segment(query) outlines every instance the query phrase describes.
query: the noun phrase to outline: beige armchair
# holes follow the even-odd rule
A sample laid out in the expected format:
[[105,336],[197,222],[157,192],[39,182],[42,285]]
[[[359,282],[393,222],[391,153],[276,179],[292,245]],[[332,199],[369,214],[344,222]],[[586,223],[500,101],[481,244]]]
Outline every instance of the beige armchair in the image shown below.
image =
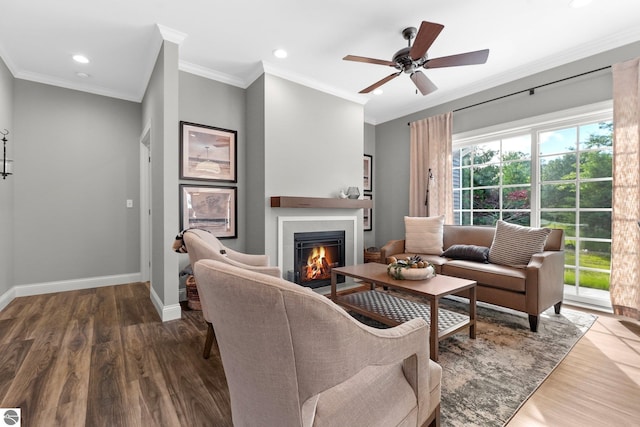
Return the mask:
[[[269,259],[268,255],[261,255],[245,254],[226,247],[212,234],[204,230],[198,229],[187,229],[182,236],[183,243],[186,248],[192,268],[200,259],[211,259],[226,263],[241,268],[255,271],[277,277],[281,277],[281,272],[279,267],[269,266]],[[208,325],[207,335],[203,352],[203,358],[209,357],[214,337],[214,329],[212,326],[211,315],[208,308],[202,305],[203,316]],[[196,277],[196,285],[200,294],[200,292]]]
[[306,288],[284,280],[210,260],[203,260],[195,263],[194,270],[202,305],[208,309],[214,328],[230,393],[233,423],[235,427],[250,426],[351,426],[407,426],[440,425],[441,366],[429,359],[429,330],[424,319],[414,319],[391,329],[376,329],[360,323],[329,299]]

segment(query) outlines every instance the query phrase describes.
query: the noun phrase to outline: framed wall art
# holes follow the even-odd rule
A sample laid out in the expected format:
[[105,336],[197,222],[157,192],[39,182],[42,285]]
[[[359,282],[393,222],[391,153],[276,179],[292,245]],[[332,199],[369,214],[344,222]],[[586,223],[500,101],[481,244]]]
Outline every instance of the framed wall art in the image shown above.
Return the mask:
[[181,121],[180,126],[180,178],[185,179],[227,182],[237,182],[237,131]]
[[368,192],[372,192],[372,185],[373,183],[372,174],[373,156],[365,154],[363,158],[364,162],[363,164],[364,168],[364,176],[363,187],[364,191]]
[[[373,221],[372,215],[373,209],[371,208],[364,208],[363,211],[363,227],[364,231],[372,231],[372,227]],[[364,194],[362,199],[367,199],[372,200],[373,196],[370,194]]]
[[192,228],[205,229],[218,238],[237,238],[237,187],[198,186],[190,185],[180,185],[180,193],[181,215],[180,214],[181,229]]

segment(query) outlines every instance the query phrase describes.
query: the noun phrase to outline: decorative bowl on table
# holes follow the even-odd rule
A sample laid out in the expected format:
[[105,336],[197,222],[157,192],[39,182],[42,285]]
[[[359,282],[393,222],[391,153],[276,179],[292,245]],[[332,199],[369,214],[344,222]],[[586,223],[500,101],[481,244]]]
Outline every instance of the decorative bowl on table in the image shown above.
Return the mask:
[[428,262],[422,260],[420,256],[414,255],[403,260],[399,260],[394,257],[390,257],[389,261],[392,261],[387,267],[387,274],[391,277],[397,280],[423,280],[431,278],[435,276],[435,268]]

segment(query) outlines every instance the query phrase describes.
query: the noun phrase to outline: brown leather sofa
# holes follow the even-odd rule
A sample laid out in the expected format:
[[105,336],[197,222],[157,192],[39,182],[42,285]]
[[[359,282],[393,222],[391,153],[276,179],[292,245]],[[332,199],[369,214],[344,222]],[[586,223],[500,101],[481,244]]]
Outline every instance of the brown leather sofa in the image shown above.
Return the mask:
[[[560,229],[552,229],[546,241],[544,251],[533,255],[528,265],[524,268],[519,268],[496,264],[446,258],[436,255],[418,254],[424,259],[432,263],[437,273],[477,281],[477,300],[528,313],[531,330],[536,333],[540,314],[553,305],[556,313],[560,313],[563,298],[564,278],[564,232]],[[495,232],[494,227],[472,226],[444,225],[443,240],[444,251],[455,244],[473,245],[491,247]],[[391,256],[401,259],[415,254],[405,252],[404,240],[391,240],[381,248],[380,258],[384,263]]]

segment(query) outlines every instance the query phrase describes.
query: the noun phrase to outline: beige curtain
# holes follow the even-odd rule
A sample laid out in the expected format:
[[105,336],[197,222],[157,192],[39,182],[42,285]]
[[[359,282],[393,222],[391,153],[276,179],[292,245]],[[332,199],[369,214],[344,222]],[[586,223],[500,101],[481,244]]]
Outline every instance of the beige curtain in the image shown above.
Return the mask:
[[453,220],[452,159],[452,112],[410,123],[411,132],[410,151],[410,179],[409,216],[434,216],[445,215],[445,223],[451,224]]
[[614,120],[613,195],[612,251],[610,295],[615,314],[640,319],[640,228],[638,222],[640,218],[640,75],[640,58],[613,65]]

